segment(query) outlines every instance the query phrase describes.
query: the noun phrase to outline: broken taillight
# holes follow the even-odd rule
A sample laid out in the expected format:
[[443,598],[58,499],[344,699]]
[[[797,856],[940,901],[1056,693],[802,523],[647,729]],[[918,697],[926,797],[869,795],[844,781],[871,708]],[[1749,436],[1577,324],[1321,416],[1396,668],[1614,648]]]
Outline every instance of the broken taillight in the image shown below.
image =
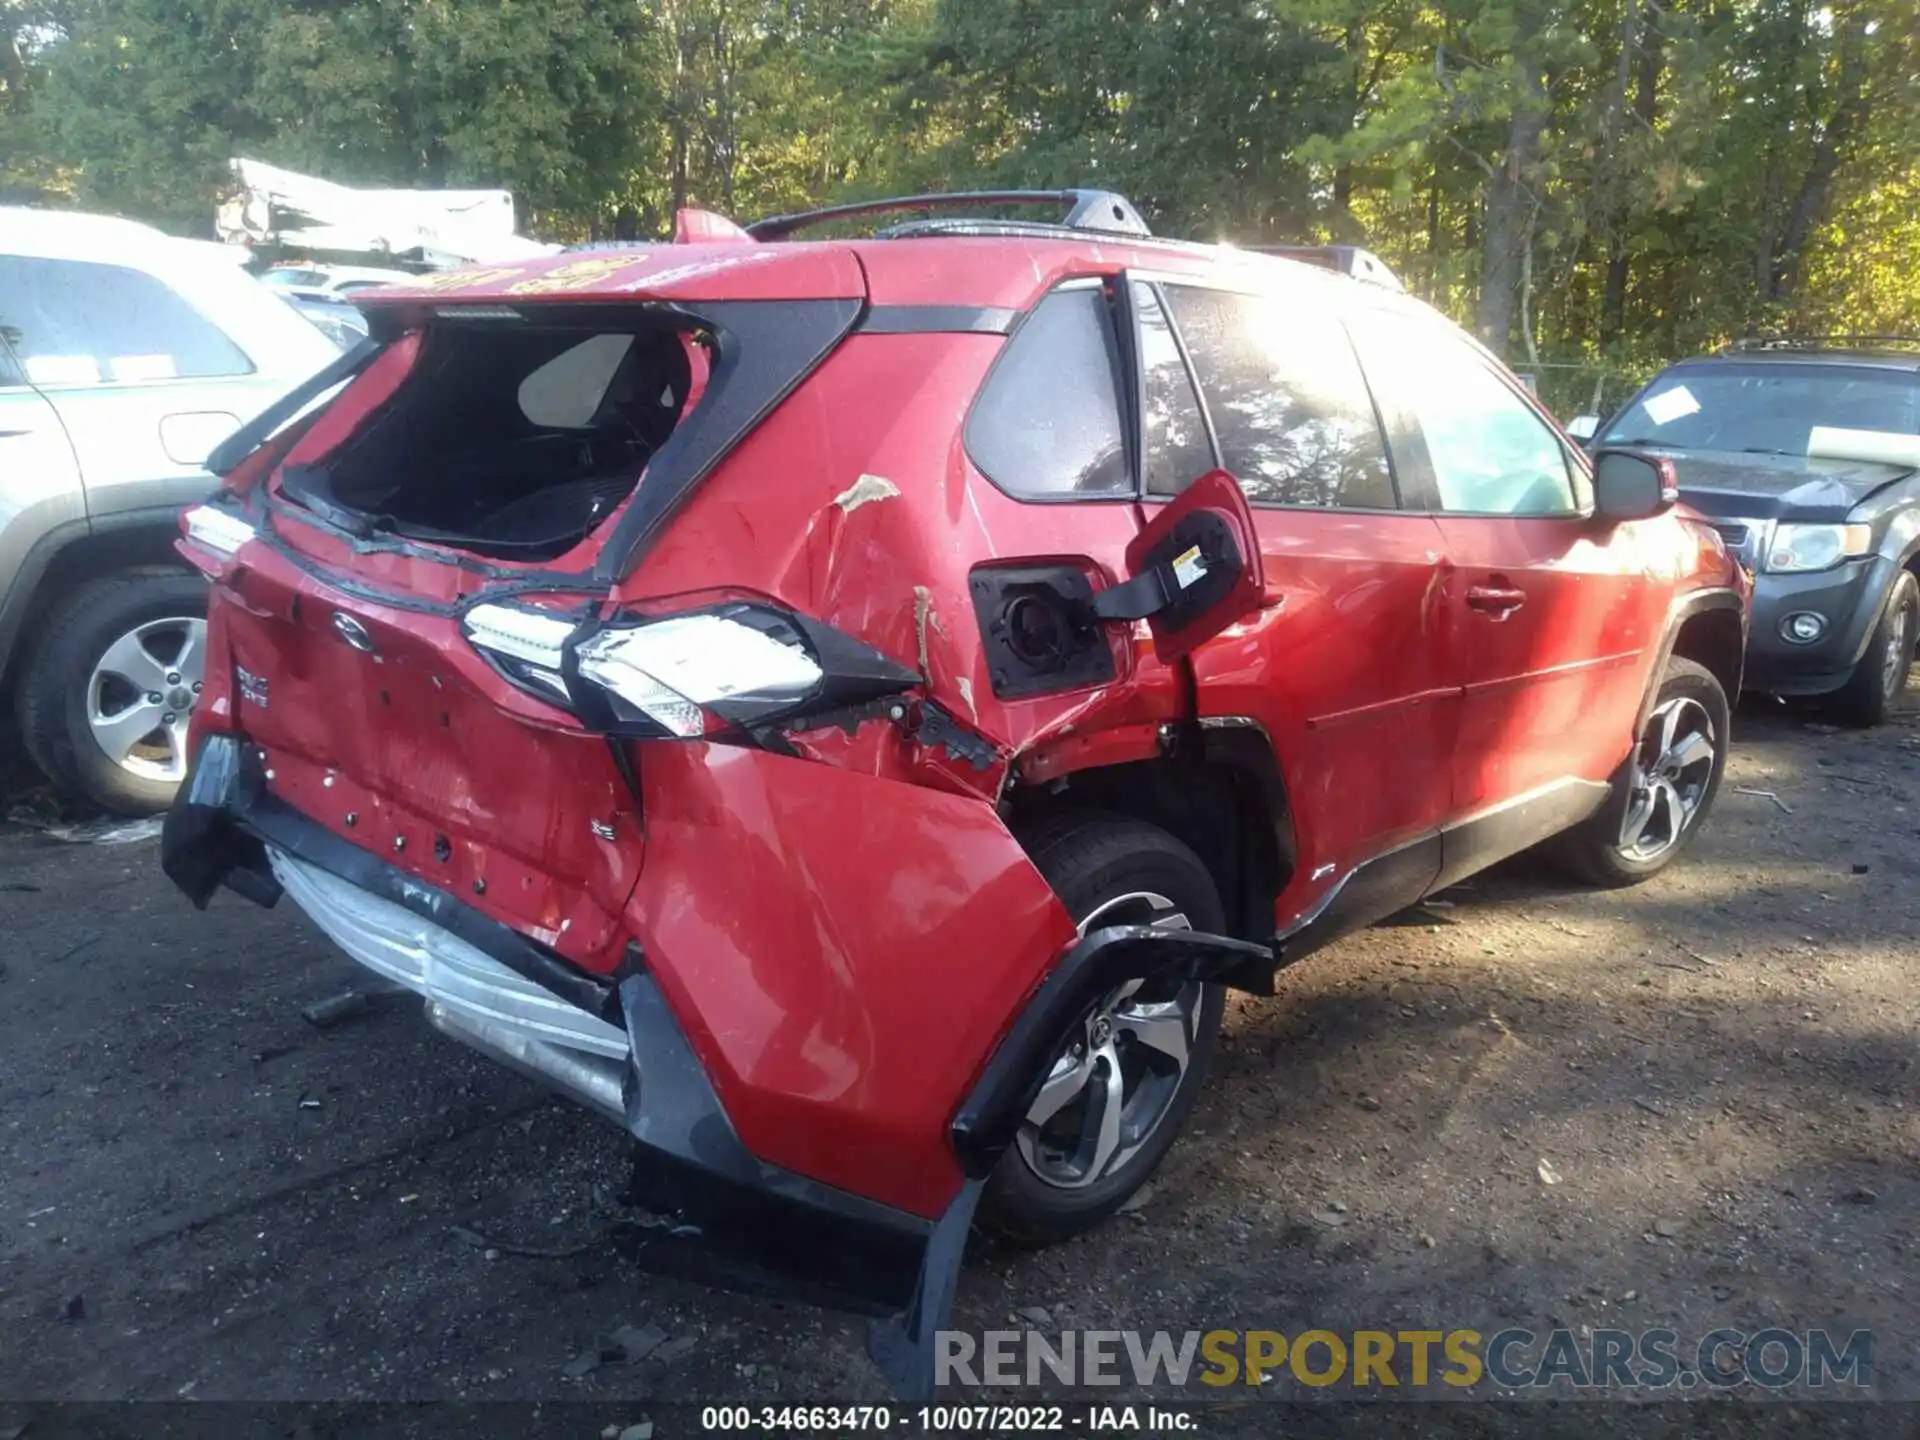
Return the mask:
[[487,602],[471,607],[462,619],[466,638],[510,680],[550,702],[563,705],[593,729],[636,738],[689,739],[776,724],[869,702],[919,684],[919,674],[829,626],[770,606],[739,602],[666,616],[574,619],[521,605]]

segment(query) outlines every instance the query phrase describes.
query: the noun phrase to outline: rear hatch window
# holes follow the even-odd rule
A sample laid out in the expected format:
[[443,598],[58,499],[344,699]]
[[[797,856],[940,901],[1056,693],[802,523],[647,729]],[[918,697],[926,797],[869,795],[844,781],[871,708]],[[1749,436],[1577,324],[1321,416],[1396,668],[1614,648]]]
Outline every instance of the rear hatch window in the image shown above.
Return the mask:
[[289,465],[281,477],[281,494],[359,533],[442,544],[503,561],[543,562],[562,555],[590,535],[632,492],[649,463],[690,410],[707,370],[705,339],[681,317],[634,309],[617,325],[464,322],[429,326],[412,369],[394,393],[327,454],[310,463]]

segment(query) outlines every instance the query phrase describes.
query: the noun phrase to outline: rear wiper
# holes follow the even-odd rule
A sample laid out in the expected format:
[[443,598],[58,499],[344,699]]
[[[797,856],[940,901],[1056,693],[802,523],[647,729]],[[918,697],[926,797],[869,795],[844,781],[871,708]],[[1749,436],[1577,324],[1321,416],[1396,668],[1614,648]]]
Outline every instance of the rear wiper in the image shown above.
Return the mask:
[[1741,453],[1752,454],[1764,454],[1782,456],[1793,456],[1797,453],[1773,447],[1751,447],[1743,447]]

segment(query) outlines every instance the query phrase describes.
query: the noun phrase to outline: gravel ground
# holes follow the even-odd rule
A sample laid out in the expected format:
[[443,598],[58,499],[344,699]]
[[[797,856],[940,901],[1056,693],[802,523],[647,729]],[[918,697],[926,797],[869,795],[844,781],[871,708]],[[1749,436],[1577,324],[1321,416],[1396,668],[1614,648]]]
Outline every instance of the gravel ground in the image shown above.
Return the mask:
[[[1142,1208],[1084,1239],[1035,1255],[976,1245],[961,1290],[959,1324],[988,1330],[1037,1305],[1052,1329],[1644,1328],[1873,1330],[1875,1395],[1919,1401],[1920,1054],[1920,708],[1911,697],[1893,725],[1867,734],[1828,731],[1811,711],[1746,707],[1717,811],[1688,863],[1634,892],[1580,893],[1518,862],[1286,972],[1277,998],[1234,1001],[1215,1080]],[[323,1033],[298,1012],[361,978],[289,904],[267,914],[228,894],[197,914],[161,878],[154,844],[63,844],[18,823],[0,829],[0,1419],[43,1400],[588,1401],[555,1430],[525,1411],[517,1432],[591,1435],[679,1402],[883,1399],[854,1319],[642,1275],[605,1243],[623,1163],[612,1130],[432,1033],[404,998]],[[1541,1407],[1418,1406],[1480,1416],[1473,1434],[1642,1432],[1654,1412],[1591,1406],[1562,1426]],[[642,1361],[568,1369],[619,1325],[656,1326],[675,1343]],[[1810,1433],[1910,1430],[1916,1412],[1824,1405]],[[1703,1414],[1753,1416],[1754,1406],[1694,1407],[1675,1427],[1700,1434]],[[1245,1402],[1208,1412],[1212,1431],[1252,1422]],[[266,1433],[332,1433],[275,1411]]]

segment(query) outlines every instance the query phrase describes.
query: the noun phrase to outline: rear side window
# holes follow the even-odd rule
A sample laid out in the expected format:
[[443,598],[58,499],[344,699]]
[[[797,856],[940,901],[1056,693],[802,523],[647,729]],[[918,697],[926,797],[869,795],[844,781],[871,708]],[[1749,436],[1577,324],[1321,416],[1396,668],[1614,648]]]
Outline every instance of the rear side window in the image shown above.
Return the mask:
[[1435,321],[1380,311],[1365,311],[1355,317],[1355,333],[1383,402],[1410,420],[1412,433],[1396,438],[1425,452],[1405,457],[1404,469],[1426,465],[1440,510],[1447,512],[1507,516],[1572,515],[1578,508],[1565,449],[1557,435],[1470,344]]
[[1142,379],[1143,463],[1145,490],[1150,495],[1173,496],[1214,467],[1212,446],[1191,378],[1158,297],[1151,287],[1136,282],[1131,289],[1138,326]]
[[634,336],[627,334],[599,334],[578,343],[532,371],[519,385],[517,397],[522,414],[534,426],[559,429],[582,429],[590,427],[603,406],[612,380],[634,344]]
[[1334,317],[1278,299],[1174,285],[1164,291],[1196,372],[1218,442],[1222,465],[1234,474],[1251,502],[1329,508],[1392,509],[1397,503],[1383,438],[1370,395],[1344,331]]
[[1006,345],[982,389],[967,423],[966,444],[974,464],[998,487],[1017,497],[1035,499],[1124,496],[1132,494],[1121,419],[1118,356],[1104,292],[1092,287],[1052,292],[1036,306]]
[[0,256],[0,325],[5,327],[28,381],[41,385],[84,385],[243,375],[254,370],[247,356],[215,326],[155,276],[120,266],[32,257]]

